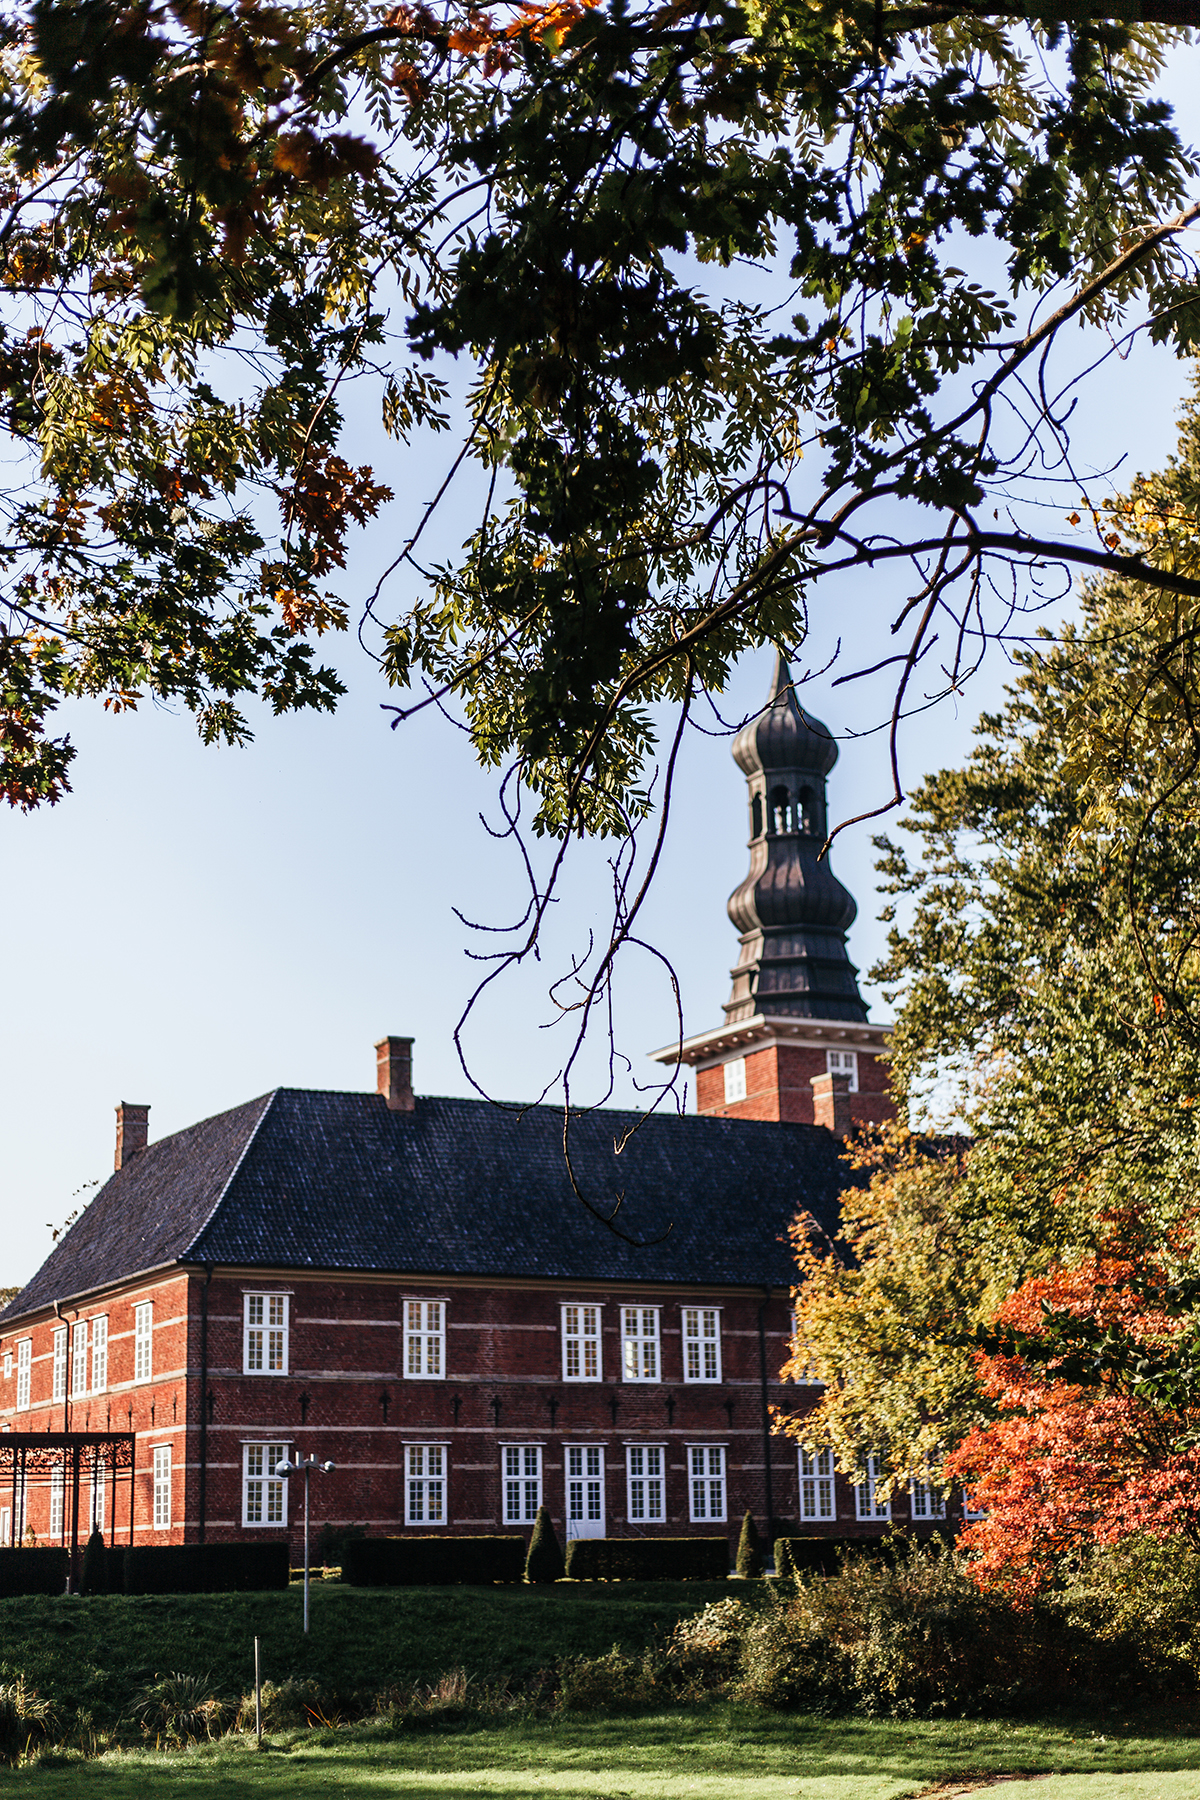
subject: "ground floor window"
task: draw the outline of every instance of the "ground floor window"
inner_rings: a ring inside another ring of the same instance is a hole
[[[446,1446],[442,1444],[410,1444],[405,1447],[406,1486],[406,1523],[412,1525],[440,1525],[446,1523]]]
[[[881,1498],[880,1487],[884,1478],[881,1457],[870,1455],[863,1459],[867,1480],[855,1486],[856,1516],[859,1520],[888,1520],[891,1516],[890,1502]]]
[[[910,1498],[911,1516],[913,1520],[944,1520],[946,1516],[946,1503],[944,1493],[926,1481],[910,1480]]]
[[[502,1448],[502,1466],[504,1522],[508,1524],[533,1523],[542,1501],[542,1447],[535,1445],[507,1445]]]
[[[725,1471],[725,1450],[723,1446],[711,1445],[691,1445],[687,1450],[689,1472],[690,1514],[692,1522],[707,1520],[724,1521],[726,1517]]]
[[[106,1481],[107,1471],[104,1459],[98,1459],[92,1468],[90,1518],[89,1530],[103,1532],[105,1528]]]
[[[286,1480],[275,1475],[277,1465],[288,1458],[289,1446],[285,1443],[251,1443],[243,1446],[243,1523],[248,1526],[286,1526]]]
[[[658,1445],[632,1445],[627,1447],[627,1485],[628,1517],[631,1522],[662,1522],[665,1518],[664,1484],[665,1478],[665,1448]]]
[[[833,1520],[836,1516],[835,1493],[835,1476],[832,1451],[828,1449],[813,1451],[801,1449],[798,1454],[799,1470],[800,1516],[805,1521]]]
[[[49,1530],[51,1538],[62,1537],[64,1532],[65,1472],[64,1465],[60,1464],[52,1468],[50,1487],[50,1519]]]
[[[172,1496],[172,1462],[170,1446],[164,1445],[153,1448],[153,1512],[155,1529],[167,1529],[171,1526]]]
[[[604,1492],[604,1449],[597,1445],[572,1445],[565,1447],[567,1518],[567,1535],[569,1540],[590,1536],[599,1537],[604,1535],[605,1515]]]

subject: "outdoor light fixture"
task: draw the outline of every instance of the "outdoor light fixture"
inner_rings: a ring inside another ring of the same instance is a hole
[[[315,1469],[325,1473],[333,1472],[336,1466],[332,1461],[319,1462],[315,1455],[307,1458],[300,1456],[293,1461],[285,1460],[278,1463],[275,1468],[275,1476],[283,1478],[303,1473],[304,1479],[304,1581],[303,1630],[306,1635],[309,1630],[309,1594],[310,1572],[309,1539],[309,1489],[311,1472]]]

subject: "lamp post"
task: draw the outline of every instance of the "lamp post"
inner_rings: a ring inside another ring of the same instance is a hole
[[[326,1473],[334,1471],[336,1465],[331,1461],[319,1462],[315,1456],[305,1457],[301,1456],[292,1461],[283,1460],[275,1466],[275,1474],[279,1477],[288,1477],[294,1474],[304,1474],[304,1583],[303,1628],[305,1635],[309,1630],[309,1593],[310,1571],[309,1536],[309,1497],[310,1475],[314,1468]]]

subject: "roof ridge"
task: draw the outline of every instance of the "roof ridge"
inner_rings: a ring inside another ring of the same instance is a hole
[[[265,1096],[262,1110],[247,1138],[233,1168],[226,1179],[215,1202],[198,1230],[184,1249],[184,1255],[191,1254],[213,1222],[244,1162],[280,1090],[274,1088]]]

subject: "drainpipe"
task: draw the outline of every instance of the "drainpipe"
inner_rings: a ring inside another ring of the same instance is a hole
[[[205,1264],[205,1277],[200,1296],[200,1390],[199,1394],[200,1412],[198,1494],[198,1541],[202,1546],[206,1540],[207,1457],[208,1447],[208,1408],[207,1399],[208,1377],[208,1291],[213,1273],[213,1264]]]
[[[771,1297],[771,1289],[769,1285],[764,1288],[764,1299],[758,1309],[758,1328],[761,1390],[762,1433],[765,1474],[766,1534],[769,1540],[772,1534],[774,1517],[773,1476],[771,1457],[771,1434],[769,1409],[765,1319],[766,1309]]]

